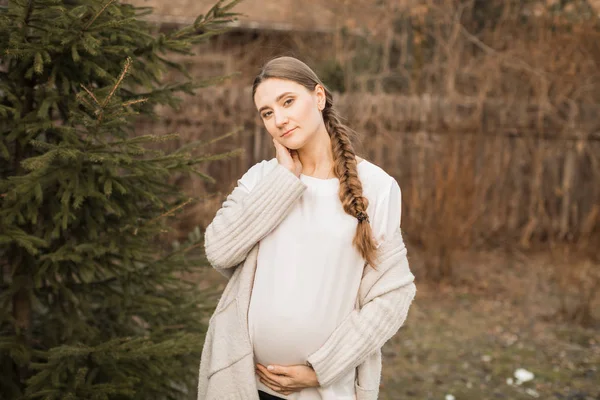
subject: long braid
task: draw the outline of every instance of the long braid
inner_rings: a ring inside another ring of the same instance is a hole
[[[331,96],[327,90],[327,99],[323,114],[325,125],[330,136],[334,163],[334,173],[340,183],[339,196],[346,213],[355,217],[359,220],[356,233],[353,240],[354,245],[369,265],[376,269],[376,244],[372,236],[372,232],[367,213],[369,203],[367,198],[363,196],[362,183],[358,176],[356,154],[351,141],[352,131],[341,122],[336,110],[333,106]]]

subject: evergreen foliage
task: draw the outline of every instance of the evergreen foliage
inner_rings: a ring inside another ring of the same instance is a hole
[[[197,229],[187,243],[171,247],[162,245],[161,237],[169,228],[169,218],[191,201],[168,180],[178,174],[196,174],[209,179],[197,169],[201,163],[234,154],[198,155],[205,142],[191,143],[170,153],[158,150],[156,144],[174,138],[176,134],[133,136],[134,120],[140,116],[157,118],[154,109],[157,105],[179,106],[178,94],[191,93],[216,81],[195,81],[180,64],[169,60],[169,54],[193,55],[194,45],[226,30],[226,23],[236,17],[231,10],[239,0],[220,1],[205,15],[199,16],[192,25],[161,34],[143,18],[152,11],[111,0],[12,0],[0,9],[0,242],[0,399],[195,399],[199,360],[211,301],[183,276],[203,267],[202,259],[189,257],[203,242]],[[180,82],[164,82],[169,71],[180,71],[186,78]]]

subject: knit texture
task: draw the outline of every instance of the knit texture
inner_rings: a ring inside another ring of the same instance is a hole
[[[229,279],[232,272],[226,270],[242,262],[251,248],[279,224],[296,201],[307,188],[290,170],[278,164],[249,194],[244,193],[240,188],[236,188],[228,197],[205,232],[205,248],[207,259],[214,268]]]

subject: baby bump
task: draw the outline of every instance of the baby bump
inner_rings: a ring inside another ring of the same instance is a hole
[[[254,350],[256,361],[265,365],[270,363],[286,365],[304,364],[307,357],[319,348],[326,340],[333,328],[331,324],[315,315],[311,318],[308,313],[297,310],[285,314],[277,312],[277,308],[262,307],[258,310],[250,310],[249,317],[250,335]]]

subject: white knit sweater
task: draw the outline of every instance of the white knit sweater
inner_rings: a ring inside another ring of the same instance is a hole
[[[261,179],[250,193],[236,188],[228,197],[205,232],[205,248],[208,261],[229,280],[210,322],[203,350],[199,373],[198,400],[228,399],[251,400],[258,399],[254,373],[254,358],[248,332],[248,310],[256,267],[258,243],[282,221],[296,201],[301,197],[306,187],[297,177],[284,167],[278,165]],[[377,400],[381,373],[381,348],[397,331],[404,322],[416,291],[409,267],[402,237],[399,228],[395,235],[385,240],[378,249],[379,264],[376,271],[369,266],[364,270],[354,311],[343,320],[321,347],[306,359],[314,368],[321,387],[329,385],[356,367],[357,373],[355,387],[358,400]]]

